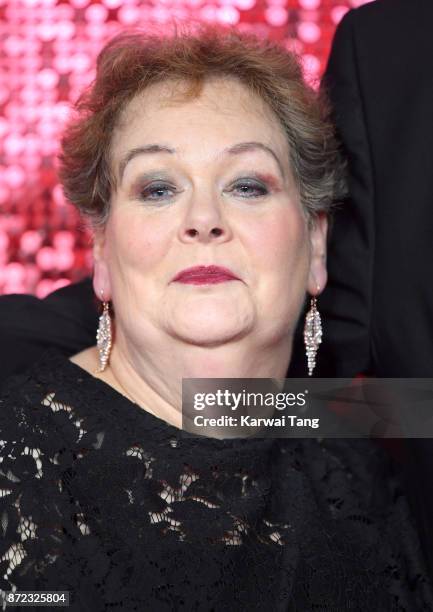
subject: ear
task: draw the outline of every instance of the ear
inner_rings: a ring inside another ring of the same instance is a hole
[[[310,295],[315,296],[321,293],[325,288],[327,281],[326,254],[327,244],[328,221],[326,214],[322,212],[312,221],[310,232],[311,256],[309,274],[307,288]]]
[[[108,265],[106,255],[106,237],[105,228],[98,228],[94,230],[93,243],[94,272],[93,277],[93,286],[95,294],[99,300],[109,301],[112,297],[111,286]]]

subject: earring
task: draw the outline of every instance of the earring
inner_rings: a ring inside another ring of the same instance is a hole
[[[322,341],[322,329],[321,318],[318,310],[317,309],[317,300],[315,296],[311,297],[310,309],[306,316],[304,330],[304,337],[308,366],[308,375],[311,376],[316,364],[316,355],[319,345]]]
[[[112,343],[112,331],[111,320],[109,310],[109,302],[103,300],[103,293],[101,290],[101,297],[103,301],[103,311],[99,319],[99,323],[96,336],[98,351],[99,349],[99,372],[103,372],[108,364]]]

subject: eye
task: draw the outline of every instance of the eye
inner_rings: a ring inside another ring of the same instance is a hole
[[[153,183],[145,186],[138,191],[138,196],[141,201],[158,201],[170,199],[179,191],[174,186],[168,183],[163,183]],[[230,188],[229,193],[235,192],[241,197],[246,199],[263,197],[269,194],[269,189],[263,183],[248,179],[242,179],[238,181]]]
[[[234,185],[230,191],[233,192],[237,191],[243,198],[255,198],[264,196],[268,194],[269,192],[268,188],[264,185],[255,181],[249,180],[240,180]]]
[[[172,196],[167,196],[167,192],[172,192],[172,194],[176,193],[176,189],[172,186],[166,183],[158,183],[145,186],[144,188],[139,190],[139,199],[144,200],[158,201],[165,199]]]

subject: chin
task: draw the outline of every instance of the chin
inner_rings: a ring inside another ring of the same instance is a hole
[[[255,317],[254,310],[250,304],[243,304],[225,299],[215,300],[200,299],[202,300],[189,300],[175,308],[171,309],[165,319],[173,334],[178,337],[187,338],[195,344],[210,344],[227,342],[232,339],[240,337],[250,332],[254,326]]]
[[[197,335],[181,333],[175,334],[175,337],[182,342],[195,346],[200,346],[204,348],[208,348],[222,346],[234,341],[238,340],[246,335],[245,331],[236,333],[218,334]]]
[[[238,317],[231,321],[226,318],[211,316],[207,313],[202,316],[192,313],[186,318],[177,317],[171,320],[170,329],[169,333],[173,336],[185,342],[195,345],[208,347],[221,345],[242,338],[251,331],[252,325],[248,325],[246,321],[240,322]]]

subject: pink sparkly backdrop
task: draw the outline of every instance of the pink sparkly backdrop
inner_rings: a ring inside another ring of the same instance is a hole
[[[307,77],[316,84],[324,69],[336,25],[348,9],[363,4],[366,0],[105,0],[96,3],[86,0],[0,0],[0,293],[32,293],[42,297],[54,289],[80,279],[90,273],[92,265],[88,234],[83,230],[75,210],[65,202],[56,175],[56,157],[60,135],[71,105],[85,85],[92,80],[96,56],[105,42],[121,29],[130,26],[138,26],[159,31],[167,24],[192,21],[223,22],[277,40],[302,54]]]

